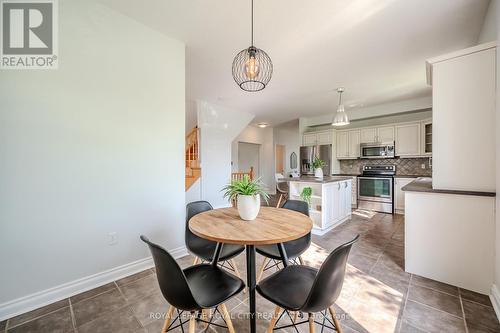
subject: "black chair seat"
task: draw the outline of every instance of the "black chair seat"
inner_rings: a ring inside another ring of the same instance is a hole
[[[190,290],[199,305],[205,308],[213,308],[235,295],[244,289],[245,285],[242,280],[228,273],[219,267],[215,267],[210,264],[199,264],[183,270]]]
[[[276,260],[282,260],[278,247],[275,243],[271,245],[256,246],[256,252],[266,257]],[[301,243],[297,243],[291,242],[284,243],[285,250],[287,255],[289,259],[294,259],[300,256],[304,251],[304,245]],[[308,242],[303,242],[306,243]]]
[[[189,242],[188,251],[195,256],[200,258],[205,261],[212,261],[215,250],[217,243],[210,241],[197,237],[192,237]],[[218,261],[225,261],[230,259],[240,254],[245,250],[244,246],[240,245],[228,244],[223,244],[221,253]]]
[[[277,272],[261,281],[257,286],[257,290],[263,297],[279,306],[288,310],[295,311],[300,310],[303,305],[305,304],[310,292],[317,274],[318,270],[311,267],[299,265],[291,265]]]

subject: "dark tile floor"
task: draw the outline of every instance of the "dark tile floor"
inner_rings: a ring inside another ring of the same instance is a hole
[[[350,254],[346,277],[342,292],[336,304],[337,311],[345,333],[361,332],[399,332],[403,333],[418,332],[485,332],[500,332],[500,326],[488,297],[404,272],[404,225],[402,216],[364,213],[357,211],[351,220],[321,237],[313,237],[313,246],[303,255],[307,264],[318,267],[330,251],[342,243],[351,239],[358,233],[362,236]],[[0,323],[0,332],[76,332],[80,333],[119,332],[160,332],[163,321],[161,317],[168,305],[159,291],[154,270],[150,269],[137,274],[69,298]],[[245,317],[248,308],[247,295],[242,293],[226,304],[232,315],[235,328],[238,333],[248,332],[248,323]],[[270,314],[275,306],[258,296],[257,308],[260,313],[258,320],[258,332],[265,332]],[[245,274],[244,256],[240,255],[237,260],[240,271]],[[194,258],[186,257],[178,260],[183,267],[189,266]],[[299,332],[308,332],[308,327],[303,325]],[[216,332],[227,332],[216,328]],[[289,329],[281,332],[295,332]],[[263,259],[258,256],[258,264]]]

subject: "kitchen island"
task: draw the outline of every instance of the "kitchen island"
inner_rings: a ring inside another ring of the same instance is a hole
[[[302,176],[302,177],[289,179],[289,198],[295,200],[302,200],[300,196],[304,188],[310,187],[312,191],[310,207],[310,216],[314,224],[312,234],[322,235],[338,225],[350,219],[351,217],[352,193],[352,177],[340,176],[326,176],[320,179],[314,177]]]

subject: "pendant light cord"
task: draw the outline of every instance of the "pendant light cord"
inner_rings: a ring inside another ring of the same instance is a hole
[[[254,13],[254,7],[253,0],[251,0],[251,46],[254,46],[254,34],[253,29]]]

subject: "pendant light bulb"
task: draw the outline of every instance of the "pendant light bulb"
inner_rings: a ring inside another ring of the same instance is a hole
[[[256,52],[255,48],[251,47],[250,47],[248,51],[249,55],[249,59],[246,61],[245,66],[245,74],[248,79],[255,79],[259,74],[260,70],[260,66],[255,56]]]

